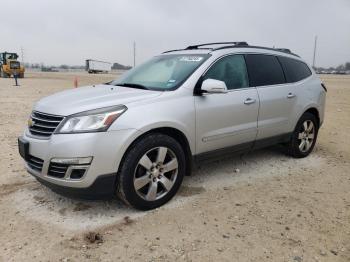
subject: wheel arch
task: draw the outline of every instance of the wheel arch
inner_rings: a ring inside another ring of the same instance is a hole
[[[183,132],[176,128],[172,127],[158,127],[146,131],[138,135],[127,148],[124,153],[119,165],[118,170],[119,171],[122,164],[128,151],[139,141],[147,135],[156,133],[170,136],[178,142],[179,142],[184,151],[185,155],[186,163],[186,174],[188,177],[191,173],[193,164],[192,151],[188,140],[186,136]]]
[[[287,144],[287,153],[292,156],[296,158],[300,158],[308,156],[311,152],[316,142],[317,137],[318,129],[320,125],[320,113],[317,107],[311,106],[302,111],[302,112],[297,119],[297,122],[294,128],[294,130],[290,138],[290,140]],[[318,122],[314,124],[316,125],[315,135],[312,142],[311,148],[307,149],[308,150],[304,152],[299,149],[300,145],[298,141],[302,139],[298,138],[300,134],[300,130],[298,128],[298,124],[303,125],[304,121],[309,120],[310,116],[303,119],[303,117],[306,113],[311,114],[314,118]]]
[[[309,105],[301,110],[299,112],[297,116],[294,120],[295,122],[293,126],[293,132],[299,120],[305,113],[309,113],[313,114],[316,118],[318,122],[318,126],[320,127],[321,122],[321,118],[320,111],[317,106],[316,104],[311,104],[313,105]]]
[[[317,123],[319,128],[320,124],[320,115],[318,109],[315,107],[311,107],[309,108],[305,111],[304,112],[302,115],[306,114],[304,113],[309,113],[313,114],[316,118],[318,122]]]

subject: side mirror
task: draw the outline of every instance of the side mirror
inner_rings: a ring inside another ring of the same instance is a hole
[[[201,93],[216,94],[223,93],[227,93],[227,88],[225,82],[219,80],[211,79],[207,79],[202,82],[201,91]]]

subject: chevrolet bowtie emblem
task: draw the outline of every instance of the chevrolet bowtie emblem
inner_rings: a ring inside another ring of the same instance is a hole
[[[30,118],[28,121],[28,127],[30,127],[34,126],[35,122]]]

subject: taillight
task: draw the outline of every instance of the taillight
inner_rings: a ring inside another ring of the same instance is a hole
[[[325,84],[321,83],[321,85],[325,91],[326,92],[327,92],[327,88],[326,88]]]

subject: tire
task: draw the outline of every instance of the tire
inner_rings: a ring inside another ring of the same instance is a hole
[[[312,114],[307,112],[302,115],[297,124],[293,133],[290,141],[287,146],[288,148],[288,154],[293,157],[298,158],[302,158],[308,156],[312,151],[315,145],[317,138],[318,133],[319,125],[317,118]]]
[[[1,77],[3,78],[7,78],[10,76],[8,74],[3,71],[1,71]]]
[[[180,144],[174,138],[161,134],[156,133],[147,135],[134,143],[125,155],[118,173],[117,182],[117,193],[120,199],[130,206],[140,210],[149,210],[161,206],[170,200],[177,192],[181,184],[186,171],[186,163],[184,151]]]

